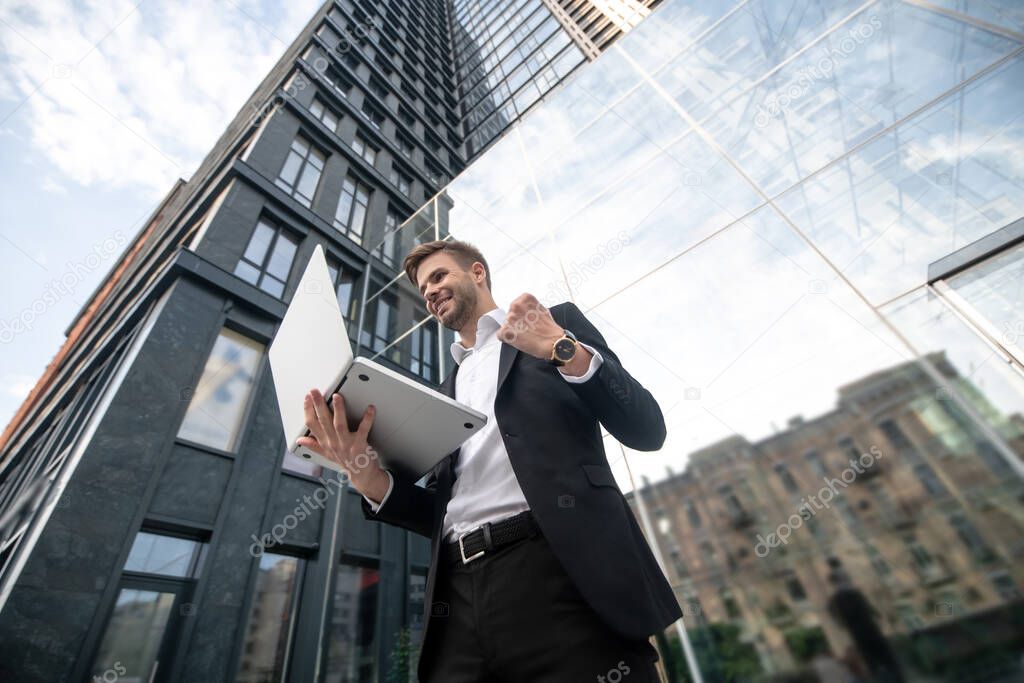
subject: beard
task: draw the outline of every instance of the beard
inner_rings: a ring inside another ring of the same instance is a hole
[[[477,294],[475,289],[471,286],[466,288],[459,287],[451,292],[451,297],[443,316],[437,316],[443,326],[454,331],[461,330],[469,320],[475,310],[477,302]]]

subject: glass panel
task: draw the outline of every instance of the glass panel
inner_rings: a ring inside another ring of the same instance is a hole
[[[193,391],[187,412],[178,433],[178,437],[223,450],[231,450],[235,444],[263,349],[262,345],[230,329],[223,329],[213,347],[197,386]]]
[[[199,542],[185,539],[144,532],[138,532],[124,567],[125,571],[134,571],[180,577],[194,576],[193,561],[201,546]]]
[[[326,683],[359,683],[376,680],[377,666],[377,637],[376,628],[380,574],[377,568],[361,567],[339,564],[335,573],[335,585],[328,629]]]
[[[258,283],[260,276],[260,271],[254,266],[241,260],[236,266],[235,270],[235,274],[250,283],[254,285]]]
[[[976,313],[993,328],[998,335],[997,341],[1016,353],[1017,360],[1024,363],[1024,244],[1019,244],[948,280],[948,284],[975,309]]]
[[[343,228],[348,227],[350,218],[355,189],[354,184],[350,179],[346,179],[343,183],[343,187],[335,217],[335,224]]]
[[[281,231],[275,243],[271,256],[267,264],[266,272],[272,275],[279,280],[283,281],[287,281],[288,276],[297,247],[297,243],[291,236]]]
[[[856,15],[837,30],[774,73],[729,99],[721,109],[717,103],[699,107],[695,115],[704,119],[709,132],[727,148],[770,196],[806,177],[987,66],[1017,46],[982,29],[973,29],[929,11],[895,2],[883,2]],[[688,75],[695,80],[706,77],[704,73]]]
[[[1024,138],[1024,120],[1018,115],[1024,106],[1024,90],[1016,86],[1024,79],[1024,59],[1017,58],[858,150],[787,193],[777,203],[871,300],[880,303],[919,286],[926,280],[928,264],[1019,218],[1024,202],[1024,172],[1009,161]]]
[[[251,263],[261,265],[264,261],[265,257],[274,235],[274,228],[261,220],[258,223],[251,239],[246,249],[244,256]]]
[[[1002,359],[998,353],[972,332],[946,304],[922,290],[902,297],[883,308],[885,315],[917,349],[945,382],[929,400],[922,399],[915,406],[916,412],[928,427],[931,439],[953,453],[962,454],[967,450],[976,453],[992,472],[1009,473],[1008,460],[1024,455],[1024,426],[1017,417],[1024,414],[1024,378]],[[1001,437],[1003,443],[994,445],[967,423],[974,419],[980,420]],[[907,437],[895,434],[901,448],[910,446]],[[970,418],[964,416],[965,409],[971,413]]]
[[[284,182],[286,188],[293,186],[300,170],[303,164],[303,159],[300,154],[293,150],[290,151],[278,179]]]
[[[292,623],[295,617],[294,606],[297,602],[297,597],[300,559],[265,553],[261,556],[245,633],[242,643],[242,655],[239,668],[235,679],[241,683],[261,683],[284,680],[291,636]]]
[[[309,201],[314,197],[315,192],[320,176],[320,168],[322,168],[322,156],[319,169],[314,163],[307,163],[303,171],[301,181],[296,189],[300,196]],[[311,158],[311,160],[317,157],[316,152]]]
[[[149,681],[158,665],[159,650],[168,624],[176,594],[153,591],[122,588],[118,595],[113,613],[105,631],[96,659],[91,669],[91,675],[101,680],[112,672],[118,675],[118,680],[140,682]],[[164,667],[170,662],[163,662]]]

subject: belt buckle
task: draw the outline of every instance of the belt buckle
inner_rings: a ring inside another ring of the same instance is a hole
[[[486,548],[483,549],[474,553],[468,557],[466,557],[466,546],[463,540],[480,526],[476,526],[462,533],[462,534],[459,538],[459,554],[462,555],[462,564],[468,564],[478,557],[482,557],[486,550]]]

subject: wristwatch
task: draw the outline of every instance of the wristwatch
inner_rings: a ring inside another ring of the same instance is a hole
[[[553,345],[551,354],[547,363],[557,366],[563,366],[572,361],[576,353],[578,343],[574,334],[567,329],[563,329],[563,336],[556,340]]]

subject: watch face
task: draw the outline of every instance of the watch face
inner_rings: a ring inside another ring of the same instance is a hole
[[[559,360],[568,361],[574,356],[575,349],[575,345],[571,340],[563,338],[557,342],[554,348],[555,355]]]

